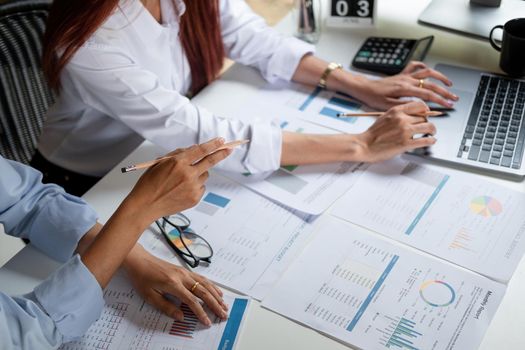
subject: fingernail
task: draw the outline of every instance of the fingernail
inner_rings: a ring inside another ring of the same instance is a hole
[[[453,97],[455,101],[459,100],[459,96],[458,96],[454,94],[453,93]]]
[[[228,314],[224,312],[221,313],[221,318],[224,320],[226,320],[228,316]]]
[[[219,137],[218,140],[218,142],[222,144],[223,142],[224,144],[225,140],[223,137]]]
[[[209,318],[207,318],[206,317],[205,322],[204,324],[209,327],[210,325],[211,327],[211,322]]]

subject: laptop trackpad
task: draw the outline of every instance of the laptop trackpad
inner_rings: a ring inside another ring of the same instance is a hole
[[[462,90],[455,89],[451,88],[450,91],[459,96],[459,100],[455,104],[453,110],[445,111],[445,116],[433,117],[429,119],[436,127],[437,131],[436,137],[438,141],[435,145],[425,151],[425,155],[430,155],[439,158],[449,158],[456,155],[463,135],[466,122],[469,116],[470,110],[475,96],[474,93]],[[429,103],[429,106],[432,110],[432,104],[434,107],[437,105]]]
[[[455,132],[459,132],[463,133],[464,126],[469,115],[470,109],[474,99],[474,94],[467,91],[455,89],[451,88],[450,91],[460,97],[459,100],[455,102],[453,110],[444,111],[445,115],[429,119],[436,125],[438,133],[445,131]],[[434,106],[438,110],[442,109],[441,106],[434,103],[429,103],[429,108],[432,110]]]

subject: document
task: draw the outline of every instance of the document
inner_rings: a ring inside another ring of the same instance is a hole
[[[505,292],[505,286],[482,276],[412,252],[367,234],[361,233],[357,228],[330,216],[320,227],[319,232],[289,269],[271,292],[263,301],[263,306],[344,342],[363,349],[458,350],[477,349]]]
[[[370,166],[359,178],[356,183],[337,203],[332,213],[334,215],[455,263],[500,281],[507,282],[511,277],[525,250],[525,195],[472,176],[458,173],[448,174],[443,170],[421,165],[415,162],[398,158],[390,161]]]
[[[211,311],[207,310],[208,315],[212,321],[212,326],[208,328],[200,323],[187,305],[178,303],[184,315],[184,320],[180,321],[170,318],[146,303],[134,290],[122,274],[117,274],[104,291],[105,306],[99,320],[91,326],[85,335],[79,340],[61,345],[61,350],[179,350],[207,350],[211,349],[224,350],[234,349],[249,305],[249,299],[229,293],[224,293],[224,299],[230,308],[228,321],[220,321]]]
[[[342,162],[335,163],[308,165],[292,165],[284,166],[264,178],[253,176],[249,174],[224,173],[225,176],[229,177],[266,197],[281,203],[286,206],[313,215],[319,215],[325,211],[342,195],[351,187],[357,176],[353,174],[359,167],[360,163]],[[292,113],[288,113],[287,117],[278,117],[284,113],[274,108],[262,107],[257,109],[257,114],[264,114],[277,117],[273,121],[284,131],[314,134],[333,134],[334,131],[296,118]],[[253,118],[255,114],[239,111],[238,115],[249,115]]]
[[[208,241],[214,252],[209,266],[202,265],[192,270],[217,283],[260,300],[275,283],[287,267],[302,249],[313,231],[313,226],[309,221],[311,217],[295,211],[291,211],[278,204],[260,196],[240,185],[213,172],[206,184],[206,191],[199,205],[183,213],[191,220],[191,229]],[[150,230],[144,233],[140,240],[141,244],[154,255],[175,264],[180,264],[178,256],[167,243],[156,227],[152,226]]]
[[[374,123],[376,118],[372,117],[351,117],[341,118],[337,116],[340,113],[347,113],[368,112],[373,111],[352,97],[345,94],[315,87],[286,82],[274,84],[269,84],[260,89],[255,100],[251,101],[250,105],[258,104],[262,106],[262,103],[280,108],[282,115],[286,115],[290,111],[299,111],[298,115],[304,120],[336,130],[347,133],[359,133],[365,131]]]

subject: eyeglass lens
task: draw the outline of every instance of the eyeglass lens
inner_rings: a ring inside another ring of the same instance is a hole
[[[176,247],[184,253],[188,254],[192,254],[196,257],[202,259],[210,258],[212,256],[212,252],[211,248],[207,242],[195,233],[190,229],[183,231],[182,234],[176,229],[172,229],[168,234],[169,238]]]

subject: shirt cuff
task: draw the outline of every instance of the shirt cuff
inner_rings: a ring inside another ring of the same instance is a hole
[[[64,193],[57,193],[55,199],[49,202],[41,211],[32,225],[34,231],[38,230],[38,234],[34,234],[29,237],[32,245],[57,261],[64,262],[68,261],[73,255],[77,247],[79,241],[96,223],[98,216],[96,212],[85,202],[80,198]]]
[[[248,149],[243,162],[247,171],[252,174],[263,173],[270,173],[280,168],[282,148],[282,129],[272,123],[262,123],[260,124],[254,124],[251,126],[252,132]]]
[[[102,290],[96,279],[82,262],[79,255],[75,255],[69,262],[59,268],[41,284],[35,288],[34,293],[35,297],[42,307],[54,322],[59,332],[62,334],[64,342],[68,342],[76,339],[82,336],[95,321],[100,317],[104,304]]]
[[[253,122],[242,126],[242,132],[237,132],[236,139],[247,139],[251,141],[245,147],[234,149],[232,154],[222,162],[218,164],[217,168],[223,171],[241,173],[259,174],[263,176],[268,175],[280,167],[282,147],[282,130],[276,124],[265,122]],[[244,124],[239,121],[232,121],[232,124]]]
[[[273,83],[281,79],[288,81],[291,80],[298,66],[300,61],[305,55],[315,53],[315,46],[293,37],[286,37],[276,50],[270,59],[265,77],[268,81]]]

